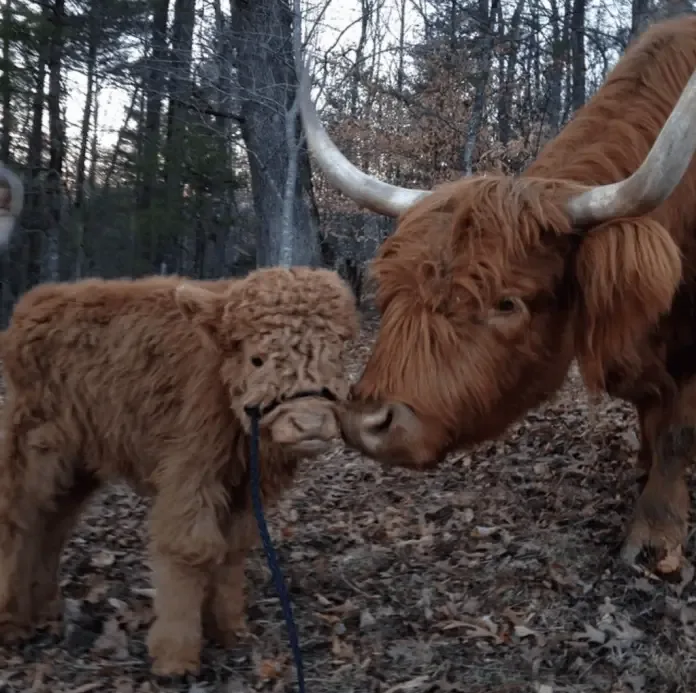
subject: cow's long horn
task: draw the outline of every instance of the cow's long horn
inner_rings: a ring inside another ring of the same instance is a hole
[[[16,222],[20,215],[23,208],[24,200],[24,187],[22,182],[16,174],[0,163],[0,181],[6,181],[8,187],[7,191],[0,191],[0,247],[6,246],[12,233]]]
[[[299,103],[308,145],[313,154],[330,183],[357,203],[383,215],[397,217],[430,192],[426,190],[409,189],[391,185],[365,173],[349,161],[332,141],[320,121],[310,95],[310,80],[307,68],[300,63],[298,67],[301,71],[299,90]]]
[[[596,187],[571,199],[568,204],[569,215],[576,225],[595,224],[622,216],[637,216],[649,213],[667,199],[679,183],[686,171],[696,150],[696,72],[695,70],[643,163],[631,176],[620,182]]]

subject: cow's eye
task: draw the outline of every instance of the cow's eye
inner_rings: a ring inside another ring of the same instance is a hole
[[[497,311],[504,313],[515,312],[518,308],[518,303],[515,299],[509,298],[503,298],[498,302],[497,307]]]
[[[262,366],[263,366],[264,362],[262,358],[258,356],[254,356],[251,358],[251,362],[253,366],[258,368]]]

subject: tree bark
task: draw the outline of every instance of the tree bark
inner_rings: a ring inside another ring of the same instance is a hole
[[[47,107],[49,119],[49,170],[47,178],[47,188],[49,227],[48,232],[49,243],[47,260],[51,268],[50,273],[54,279],[67,280],[71,274],[72,267],[69,261],[71,246],[68,230],[64,225],[62,216],[63,188],[63,164],[65,152],[65,127],[61,112],[61,77],[64,48],[65,8],[65,0],[54,0],[52,7],[47,9],[47,18],[51,26],[48,70],[49,74],[49,89],[47,99]]]
[[[12,118],[11,109],[11,81],[10,76],[11,66],[10,43],[10,28],[12,21],[12,0],[5,0],[5,5],[3,13],[3,22],[4,26],[3,37],[3,68],[2,75],[0,79],[0,88],[2,92],[3,125],[2,140],[0,144],[0,159],[8,164],[10,159]]]
[[[489,8],[488,0],[479,0],[479,11],[482,34],[480,42],[479,68],[474,101],[468,123],[466,141],[462,156],[462,170],[465,175],[470,175],[473,171],[473,158],[477,136],[481,129],[486,103],[486,92],[491,65],[494,44],[493,27],[499,0],[492,0]]]
[[[292,182],[292,144],[288,142],[288,133],[296,144],[302,129],[294,105],[297,84],[292,45],[292,14],[286,0],[231,0],[232,18],[237,48],[237,70],[241,99],[242,133],[248,151],[254,207],[260,222],[260,230],[257,240],[257,266],[279,265],[286,250],[282,247],[281,231],[285,222],[284,202],[289,184],[292,207],[292,247],[289,254],[289,263],[313,266],[320,265],[318,225],[307,199],[306,176],[302,170],[310,165],[306,146],[300,147],[296,153],[298,170]]]
[[[92,0],[90,10],[88,22],[87,83],[80,137],[80,143],[76,171],[76,183],[74,208],[76,226],[74,274],[76,279],[82,276],[84,253],[84,231],[86,220],[84,214],[84,205],[86,189],[86,163],[94,99],[98,49],[100,40],[100,26],[101,0]]]
[[[570,28],[571,36],[572,78],[572,95],[571,100],[573,112],[584,106],[586,96],[586,76],[584,40],[585,34],[585,14],[586,0],[572,0],[572,11]]]
[[[172,51],[167,130],[165,175],[167,195],[166,233],[160,233],[153,260],[153,269],[158,272],[163,263],[173,267],[177,258],[170,252],[176,241],[181,242],[187,223],[184,218],[183,189],[184,172],[186,168],[187,154],[186,147],[190,117],[189,110],[192,104],[192,90],[191,75],[193,36],[195,21],[195,0],[175,0],[172,34]]]
[[[135,246],[133,254],[134,267],[132,269],[133,273],[138,273],[143,269],[150,268],[156,242],[155,224],[157,223],[156,214],[153,214],[153,198],[159,172],[159,157],[161,146],[161,120],[162,102],[165,90],[167,49],[166,40],[169,0],[152,0],[152,16],[150,30],[151,52],[144,87],[146,99],[146,107],[143,136],[143,155],[141,163],[142,178],[137,200],[138,220],[139,229],[134,240]]]
[[[520,36],[521,18],[526,0],[518,0],[510,21],[510,27],[507,39],[508,49],[507,64],[504,75],[504,80],[500,88],[498,104],[499,139],[504,145],[509,142],[511,134],[510,110],[513,84],[518,61],[520,46]]]

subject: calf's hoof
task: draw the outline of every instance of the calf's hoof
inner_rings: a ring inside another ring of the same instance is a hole
[[[206,624],[206,635],[213,641],[223,648],[229,648],[238,645],[249,633],[245,617],[241,616],[238,620],[224,624],[224,626],[212,620]]]
[[[200,673],[200,661],[201,639],[199,635],[175,630],[177,626],[159,626],[156,621],[148,636],[147,646],[149,654],[152,660],[152,672],[156,675],[162,677],[177,677],[189,674],[196,676]]]

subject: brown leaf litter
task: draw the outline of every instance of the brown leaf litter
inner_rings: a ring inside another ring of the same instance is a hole
[[[575,369],[557,400],[530,413],[501,440],[480,446],[470,454],[453,456],[440,469],[423,474],[384,469],[341,448],[303,469],[296,487],[267,518],[291,593],[305,664],[308,693],[675,693],[692,691],[696,677],[696,590],[687,569],[680,583],[665,582],[643,567],[628,568],[618,561],[617,550],[634,503],[633,461],[637,444],[635,419],[629,407],[605,397],[590,405]],[[147,502],[116,486],[94,501],[66,550],[62,566],[65,620],[18,647],[0,649],[0,692],[5,693],[160,693],[236,693],[295,690],[293,666],[280,606],[260,547],[248,563],[250,638],[232,650],[205,647],[203,673],[197,680],[160,682],[150,675],[144,637],[152,616],[152,593],[146,549]],[[357,378],[374,333],[369,323],[353,352],[353,371]],[[685,555],[693,558],[696,548],[692,537]]]

